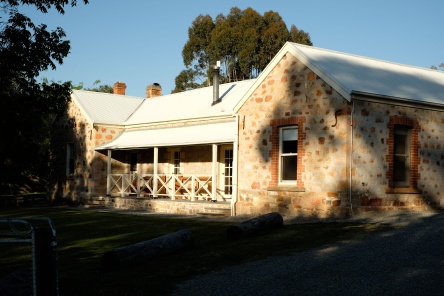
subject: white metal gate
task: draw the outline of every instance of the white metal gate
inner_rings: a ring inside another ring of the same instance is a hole
[[[13,261],[13,269],[20,268],[11,272],[16,277],[22,277],[24,283],[32,282],[32,287],[21,284],[10,281],[6,287],[0,287],[5,295],[9,293],[8,289],[12,289],[12,293],[17,294],[19,289],[27,295],[42,296],[55,296],[59,295],[58,282],[58,276],[56,254],[56,248],[57,244],[55,227],[51,219],[47,218],[9,218],[5,219],[0,219],[0,254],[0,258],[6,259],[5,255],[11,257],[18,257]],[[28,275],[33,281],[27,280]],[[6,268],[2,263],[2,268]],[[19,246],[25,246],[24,248]]]

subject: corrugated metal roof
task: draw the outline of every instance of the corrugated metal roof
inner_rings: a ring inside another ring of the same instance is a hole
[[[186,145],[224,143],[231,143],[235,141],[235,136],[237,132],[236,121],[230,122],[223,122],[200,125],[195,125],[156,129],[130,130],[126,130],[118,137],[112,141],[101,146],[95,148],[96,150],[111,149],[115,150],[122,149],[128,149],[152,147],[177,146]]]
[[[213,105],[213,87],[209,87],[147,99],[143,98],[77,90],[73,90],[73,97],[80,105],[94,123],[123,124],[128,126],[141,124],[162,123],[181,120],[200,119],[234,114],[287,52],[293,54],[346,98],[350,100],[354,92],[371,94],[386,97],[393,97],[402,99],[444,105],[444,72],[436,70],[413,67],[314,47],[293,43],[287,43],[280,51],[257,79],[247,80],[220,85],[219,94],[222,100],[217,104]]]
[[[251,86],[255,80],[244,80],[220,85],[219,92],[220,102],[213,106],[213,86],[183,92],[174,94],[164,95],[148,99],[128,96],[78,90],[73,90],[73,98],[77,100],[87,115],[94,123],[115,124],[124,124],[128,125],[135,124],[153,123],[169,121],[195,119],[203,118],[222,115],[232,115],[234,105],[241,99]]]
[[[398,98],[422,102],[438,104],[444,104],[444,72],[436,70],[403,65],[385,61],[328,50],[294,43],[287,43],[286,46],[290,46],[297,57],[322,78],[326,78],[327,82],[331,82],[341,88],[344,92],[338,91],[348,99],[353,92],[365,93]]]
[[[255,80],[245,80],[243,81],[221,84],[219,90],[219,97],[222,99],[220,103],[213,105],[213,86],[183,92],[179,93],[161,96],[144,100],[143,104],[136,111],[125,123],[128,124],[135,124],[159,122],[177,120],[194,119],[222,115],[229,115],[233,114],[233,109],[236,104],[251,87]]]
[[[101,123],[116,124],[124,122],[143,102],[143,98],[111,94],[107,93],[95,92],[79,90],[73,90],[73,97],[80,105],[86,113],[86,114],[94,123],[98,122]]]

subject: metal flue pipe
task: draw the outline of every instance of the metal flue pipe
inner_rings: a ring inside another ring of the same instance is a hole
[[[219,77],[220,61],[217,61],[217,63],[214,67],[213,65],[213,105],[218,103],[220,101],[219,96]]]

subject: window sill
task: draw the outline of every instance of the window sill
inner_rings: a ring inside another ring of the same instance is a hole
[[[279,186],[275,187],[269,187],[268,186],[267,191],[279,191],[296,192],[305,192],[305,188],[304,187],[288,186]]]
[[[420,194],[421,192],[420,190],[412,188],[389,188],[385,190],[386,195],[387,194]]]

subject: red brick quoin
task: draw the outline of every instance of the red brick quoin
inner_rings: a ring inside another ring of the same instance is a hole
[[[302,159],[305,155],[305,149],[303,144],[306,138],[306,134],[304,128],[304,124],[306,121],[306,117],[290,117],[288,118],[284,118],[273,120],[271,120],[270,124],[272,128],[272,132],[271,141],[272,147],[270,152],[271,164],[270,168],[271,172],[271,177],[270,186],[274,187],[278,185],[279,171],[279,128],[282,127],[292,125],[298,125],[298,147],[297,170],[297,187],[304,188],[304,183],[302,179],[302,176],[305,170],[305,166],[303,164]]]

